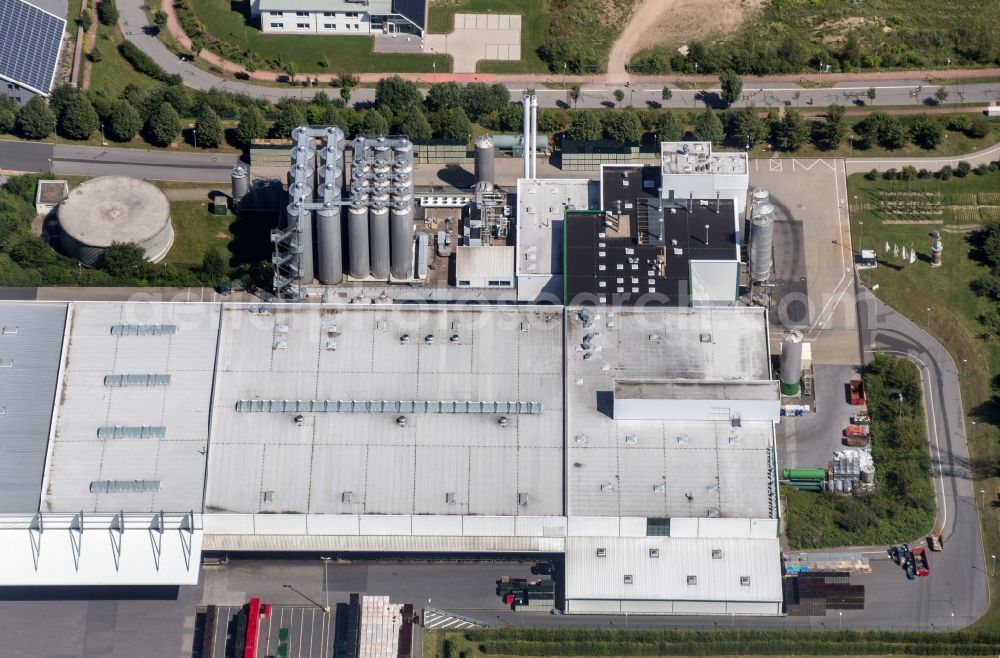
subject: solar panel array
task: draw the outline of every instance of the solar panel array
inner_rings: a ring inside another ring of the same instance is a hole
[[[285,400],[239,400],[236,405],[237,412],[354,412],[377,413],[383,412],[400,413],[473,413],[540,414],[543,405],[539,402],[430,401],[375,401]]]
[[[21,0],[0,0],[0,75],[30,89],[47,94],[51,90],[66,21]]]

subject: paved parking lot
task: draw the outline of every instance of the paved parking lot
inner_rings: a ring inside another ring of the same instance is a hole
[[[521,16],[516,14],[459,14],[454,15],[454,30],[448,34],[428,34],[425,38],[424,52],[448,54],[453,58],[453,72],[458,73],[475,73],[477,63],[481,60],[493,60],[508,61],[521,59]]]
[[[813,365],[815,398],[812,412],[802,417],[784,417],[776,429],[780,468],[825,468],[831,459],[834,451],[845,448],[842,441],[842,431],[848,424],[850,417],[860,408],[851,406],[846,399],[845,385],[849,380],[859,377],[857,367],[841,365]]]

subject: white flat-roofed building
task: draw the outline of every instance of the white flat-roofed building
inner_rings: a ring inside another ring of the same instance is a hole
[[[261,30],[266,33],[297,34],[347,34],[362,35],[386,33],[399,33],[423,35],[427,22],[427,0],[251,0],[251,15],[259,17]]]
[[[692,199],[696,200],[733,199],[739,213],[745,212],[749,180],[747,152],[713,152],[711,142],[681,141],[681,142],[661,142],[661,197],[665,199]]]
[[[518,179],[517,186],[516,275],[518,301],[555,300],[561,298],[563,287],[563,270],[562,253],[564,216],[567,210],[586,210],[592,207],[597,200],[597,186],[586,179]]]
[[[515,247],[506,245],[491,245],[469,246],[461,245],[456,248],[456,258],[455,275],[457,288],[513,288],[515,284]]]

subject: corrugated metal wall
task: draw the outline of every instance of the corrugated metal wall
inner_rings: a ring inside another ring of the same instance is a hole
[[[0,513],[33,512],[38,510],[66,319],[67,304],[23,304],[0,304],[0,454]]]

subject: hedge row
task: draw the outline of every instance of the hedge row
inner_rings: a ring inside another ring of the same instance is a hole
[[[479,645],[484,654],[528,656],[702,656],[725,655],[939,655],[994,655],[1000,651],[1000,644],[955,644],[942,640],[940,634],[926,634],[934,642],[901,643],[869,641],[836,641],[828,638],[827,634],[814,633],[811,640],[793,639],[757,641],[753,642],[729,640],[645,643],[639,642],[537,642],[510,640],[487,641]]]
[[[974,632],[964,631],[941,633],[929,633],[917,631],[870,631],[848,630],[825,632],[821,634],[811,631],[771,630],[624,630],[568,629],[511,628],[471,630],[463,633],[464,637],[471,642],[521,641],[535,643],[581,642],[618,643],[628,642],[644,644],[669,643],[731,642],[735,643],[754,642],[788,642],[805,643],[819,641],[827,642],[905,644],[927,644],[978,645],[991,646],[1000,645],[1000,632]]]
[[[161,67],[147,54],[129,41],[123,41],[118,47],[120,53],[131,65],[135,70],[167,84],[174,85],[184,84],[181,76],[168,73]]]

